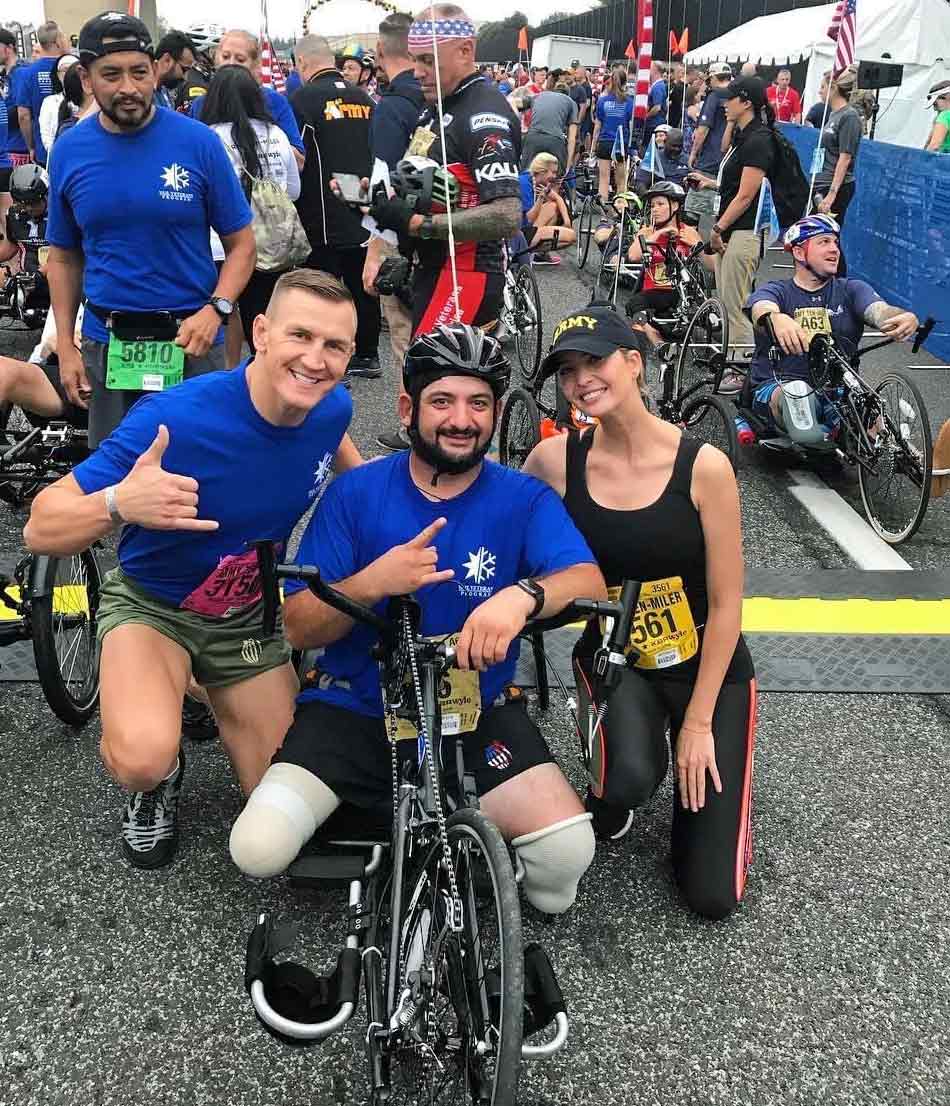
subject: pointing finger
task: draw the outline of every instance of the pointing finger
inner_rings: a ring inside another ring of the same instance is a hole
[[[422,549],[429,545],[431,541],[446,524],[447,518],[441,517],[433,521],[430,525],[426,527],[414,538],[407,543],[408,546]]]

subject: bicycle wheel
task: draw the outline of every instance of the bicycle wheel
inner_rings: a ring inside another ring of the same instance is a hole
[[[584,203],[580,213],[577,230],[576,247],[577,264],[579,269],[583,269],[587,261],[593,234],[594,210],[594,202],[589,197]]]
[[[711,388],[717,360],[724,359],[728,350],[729,330],[728,318],[725,308],[719,299],[712,297],[702,303],[688,324],[681,346],[673,383],[673,393],[680,401],[708,384]]]
[[[80,726],[87,722],[96,708],[99,691],[99,654],[96,636],[96,624],[102,578],[96,554],[91,549],[65,558],[50,558],[54,593],[30,600],[34,656],[40,683],[49,706],[61,720],[72,726]]]
[[[872,409],[868,416],[874,433],[874,448],[870,466],[859,464],[858,479],[865,513],[872,527],[886,542],[896,545],[910,538],[921,524],[929,503],[933,462],[932,437],[928,414],[916,384],[904,372],[891,371],[874,388],[879,401],[879,410]]]
[[[526,265],[519,268],[515,281],[512,316],[514,327],[516,349],[524,378],[530,382],[535,378],[540,366],[542,351],[542,319],[540,294],[536,278],[531,267]]]
[[[21,458],[0,466],[0,500],[19,508],[34,495],[41,485],[41,480],[32,478],[35,467],[25,460]],[[0,453],[4,452],[21,440],[33,427],[20,407],[4,402],[0,407]]]
[[[738,470],[739,456],[739,448],[734,416],[727,404],[720,397],[709,394],[700,394],[692,397],[685,405],[681,414],[681,420],[684,432],[689,437],[714,446],[727,456],[734,472]]]
[[[506,847],[498,829],[476,810],[462,809],[447,821],[447,837],[462,907],[462,929],[456,933],[449,927],[451,893],[440,841],[432,845],[411,882],[401,928],[400,996],[415,983],[419,999],[413,1008],[402,1001],[400,1021],[406,1031],[389,1056],[390,1102],[396,1106],[415,1104],[514,1106],[520,1072],[524,1009],[524,959],[518,892]]]
[[[616,248],[618,237],[618,231],[614,228],[605,244],[594,292],[594,299],[616,303],[616,290],[619,286],[619,280],[617,274],[617,265],[611,264],[612,260],[619,264],[619,258]]]
[[[516,386],[508,395],[501,415],[499,431],[499,456],[502,464],[517,469],[521,468],[531,451],[541,441],[540,415],[537,403],[529,390]]]

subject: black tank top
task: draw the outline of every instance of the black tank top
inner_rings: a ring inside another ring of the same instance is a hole
[[[612,510],[595,503],[587,489],[586,461],[597,429],[585,433],[570,432],[567,440],[565,507],[589,545],[609,587],[619,586],[626,577],[644,582],[679,576],[700,636],[700,651],[691,659],[673,667],[654,671],[638,669],[643,675],[694,679],[700,663],[702,634],[708,611],[706,580],[706,547],[700,516],[690,496],[693,465],[702,443],[682,435],[670,479],[656,501],[638,510]],[[747,680],[753,675],[751,657],[741,636],[725,679],[732,681]],[[579,644],[582,652],[589,655],[600,645],[601,633],[596,619],[588,624]]]

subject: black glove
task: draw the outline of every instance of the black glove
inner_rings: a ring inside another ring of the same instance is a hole
[[[371,207],[369,213],[376,222],[380,229],[393,231],[401,237],[409,236],[409,221],[415,212],[413,204],[396,196],[388,198],[385,192],[385,188],[378,188],[374,194]]]

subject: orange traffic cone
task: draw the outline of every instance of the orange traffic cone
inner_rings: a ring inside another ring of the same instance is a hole
[[[940,430],[934,446],[933,457],[933,472],[931,492],[932,496],[939,497],[950,491],[950,420],[946,420]]]

